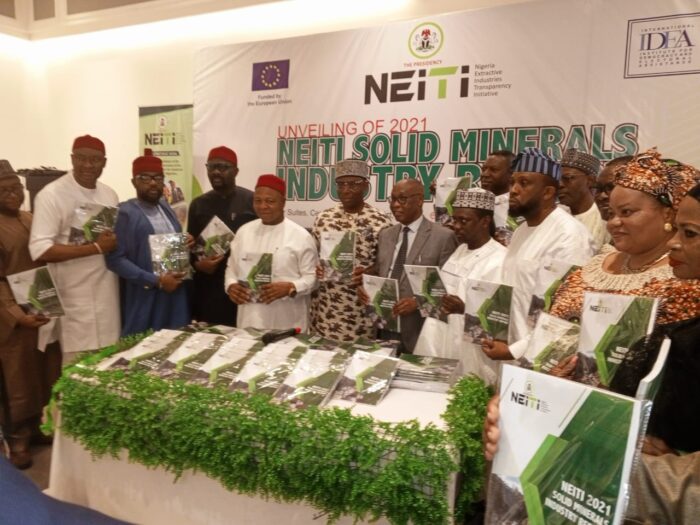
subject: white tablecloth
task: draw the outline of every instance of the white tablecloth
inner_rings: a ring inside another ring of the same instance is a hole
[[[56,498],[92,508],[119,519],[135,523],[150,525],[280,525],[305,525],[313,523],[325,524],[326,520],[316,509],[304,504],[269,501],[228,491],[216,481],[201,473],[187,472],[175,483],[173,474],[160,468],[152,469],[126,461],[127,453],[123,452],[118,460],[109,457],[93,460],[90,453],[78,443],[57,431],[54,442],[49,487],[46,492]],[[380,420],[396,422],[417,418],[423,426],[430,422],[443,429],[444,423],[439,416],[447,407],[447,396],[443,394],[396,389],[392,389],[378,406],[358,405],[334,399],[329,405],[352,409],[354,415],[368,414]],[[453,475],[448,486],[450,509],[454,499],[455,479]],[[339,521],[339,525],[352,525],[353,519],[348,517]],[[387,520],[379,520],[378,524],[387,524]]]

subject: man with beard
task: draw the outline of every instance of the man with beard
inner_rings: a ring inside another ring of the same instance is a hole
[[[513,170],[512,165],[515,155],[509,150],[498,150],[490,153],[483,165],[480,179],[482,188],[493,193],[495,197],[494,219],[496,230],[494,237],[504,246],[508,246],[514,230],[517,226],[516,220],[508,215],[509,203],[509,192]]]
[[[377,252],[378,234],[381,229],[391,225],[391,218],[365,202],[365,196],[369,188],[369,167],[366,162],[358,159],[349,159],[338,162],[335,169],[335,179],[339,204],[320,213],[315,220],[312,232],[318,247],[322,232],[347,232],[351,231],[355,233],[355,276],[361,275],[364,268],[373,267],[376,261]],[[327,338],[345,341],[350,341],[362,336],[370,336],[371,325],[365,313],[364,305],[358,301],[356,285],[351,282],[331,282],[324,280],[323,271],[320,269],[320,287],[312,296],[311,311],[311,330]]]
[[[625,156],[616,158],[608,162],[600,172],[597,178],[595,188],[596,192],[594,198],[603,220],[606,221],[610,218],[609,196],[614,186],[614,171],[620,166],[629,162],[634,157],[630,156]]]
[[[95,204],[103,206],[118,206],[118,197],[115,191],[98,180],[106,164],[105,145],[100,139],[87,135],[74,139],[71,158],[73,170],[44,187],[36,197],[29,247],[32,258],[36,261],[48,264],[63,305],[64,316],[48,324],[39,331],[39,347],[44,349],[45,343],[59,339],[64,359],[71,360],[76,352],[104,347],[118,341],[120,328],[118,279],[105,265],[104,255],[115,249],[117,241],[112,231],[103,231],[93,243],[74,245],[69,243],[71,228],[77,209],[86,204]]]
[[[559,186],[558,197],[560,203],[568,207],[575,218],[585,225],[593,239],[596,252],[611,239],[607,231],[606,225],[597,206],[595,205],[593,191],[600,168],[600,161],[591,155],[572,148],[565,151],[561,161],[561,168],[562,174]]]
[[[509,215],[525,217],[525,221],[514,232],[504,263],[503,281],[514,287],[509,340],[515,342],[509,346],[499,341],[483,341],[482,348],[491,359],[509,359],[522,357],[526,349],[528,331],[527,316],[538,268],[545,261],[556,259],[582,265],[594,254],[593,241],[586,227],[565,211],[557,207],[556,200],[561,172],[560,164],[537,148],[526,148],[516,157],[510,195]]]
[[[213,189],[191,201],[188,217],[188,231],[194,238],[198,237],[214,216],[218,217],[235,234],[239,227],[257,218],[253,206],[253,192],[236,185],[236,177],[238,173],[237,156],[233,149],[220,145],[209,152],[206,165],[208,178]],[[192,259],[195,270],[193,278],[192,309],[193,320],[232,326],[236,326],[237,305],[230,301],[224,289],[224,281],[226,265],[224,261],[226,254],[210,256],[195,254]]]
[[[154,234],[181,233],[181,228],[173,210],[163,197],[164,177],[161,159],[152,155],[152,150],[146,149],[144,156],[134,159],[132,167],[132,183],[136,191],[137,197],[120,204],[115,230],[118,240],[117,249],[107,256],[107,267],[120,277],[122,327],[121,335],[125,336],[150,329],[177,328],[188,324],[191,319],[187,291],[182,282],[185,273],[179,272],[170,272],[160,275],[154,274],[148,236]]]

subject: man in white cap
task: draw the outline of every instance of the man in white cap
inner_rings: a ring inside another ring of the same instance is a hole
[[[65,360],[67,356],[79,351],[102,348],[117,341],[120,333],[119,289],[117,276],[107,269],[104,255],[116,249],[116,236],[110,231],[103,231],[94,242],[77,245],[69,244],[69,236],[76,211],[81,205],[88,204],[116,207],[119,201],[115,191],[98,180],[107,161],[103,142],[94,136],[86,135],[75,139],[71,155],[73,170],[45,187],[37,194],[29,246],[32,258],[41,263],[48,263],[62,302],[65,315],[49,325],[51,333],[40,331],[39,346],[56,339],[60,341]]]
[[[322,232],[355,232],[355,274],[360,275],[365,268],[373,267],[376,261],[379,230],[392,224],[390,217],[364,201],[369,188],[369,167],[365,161],[353,159],[337,162],[335,169],[335,183],[340,203],[333,207],[322,212],[317,216],[311,233],[319,247]],[[351,282],[331,282],[324,279],[323,269],[319,267],[320,287],[312,296],[311,313],[311,331],[328,338],[344,341],[350,341],[362,336],[370,336],[372,327],[362,303],[358,300],[356,286]]]

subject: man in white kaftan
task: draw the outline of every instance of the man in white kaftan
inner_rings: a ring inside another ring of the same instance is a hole
[[[103,254],[112,251],[116,246],[116,240],[111,231],[103,232],[95,242],[78,245],[69,245],[69,236],[76,209],[85,203],[113,206],[118,204],[117,194],[108,186],[98,181],[106,162],[104,144],[98,139],[89,135],[75,138],[72,151],[73,170],[45,187],[37,195],[29,245],[30,253],[33,259],[48,265],[54,279],[65,312],[64,316],[39,329],[39,348],[44,348],[47,343],[59,340],[65,360],[66,354],[108,346],[118,341],[120,330],[119,288],[117,276],[107,269]]]
[[[509,339],[510,345],[494,342],[484,343],[484,351],[493,359],[510,359],[522,357],[526,349],[529,328],[527,320],[531,297],[536,285],[537,270],[543,262],[555,259],[582,265],[595,253],[592,238],[584,225],[569,214],[556,206],[557,187],[561,174],[560,165],[554,160],[536,148],[526,148],[516,159],[510,197],[511,215],[522,216],[527,220],[514,231],[504,262],[504,282],[514,287]]]
[[[255,191],[253,206],[259,218],[240,227],[231,246],[225,277],[225,289],[232,300],[238,304],[237,326],[242,328],[283,329],[298,327],[307,332],[309,324],[310,295],[317,283],[316,272],[318,257],[315,240],[303,227],[284,217],[284,210],[286,185],[283,180],[273,175],[264,175],[259,178]],[[245,261],[258,261],[261,254],[272,254],[271,282],[262,286],[259,302],[251,302],[250,289],[245,285],[248,269]]]

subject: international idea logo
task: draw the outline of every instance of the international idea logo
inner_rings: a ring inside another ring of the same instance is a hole
[[[431,22],[424,22],[414,28],[409,37],[409,49],[412,55],[419,59],[426,59],[434,56],[441,50],[444,40],[444,34],[442,29],[438,24]]]
[[[629,78],[693,74],[700,73],[700,58],[697,47],[700,40],[700,13],[692,13],[631,20],[628,21],[627,41],[624,78]]]

